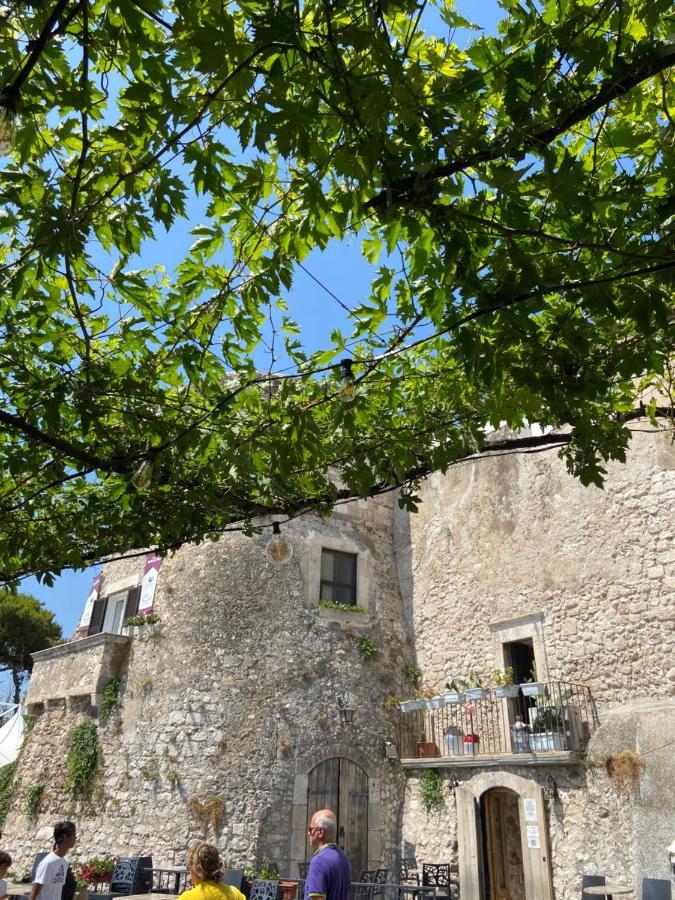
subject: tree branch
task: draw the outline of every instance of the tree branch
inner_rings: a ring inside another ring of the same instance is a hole
[[[601,84],[594,95],[574,108],[559,115],[554,125],[547,129],[524,135],[517,145],[513,145],[512,140],[505,136],[496,137],[486,148],[439,165],[424,173],[414,173],[392,182],[365,204],[365,209],[383,209],[401,204],[408,196],[432,185],[441,179],[482,163],[498,159],[518,159],[528,152],[541,149],[573,127],[644,81],[675,65],[675,44],[663,44],[656,47],[654,52],[642,60],[621,78],[607,80]]]
[[[91,453],[80,444],[75,444],[46,433],[19,415],[0,410],[0,422],[7,426],[14,431],[18,431],[39,444],[58,450],[70,459],[75,459],[93,469],[127,475],[130,470],[129,464],[113,459],[106,459]]]

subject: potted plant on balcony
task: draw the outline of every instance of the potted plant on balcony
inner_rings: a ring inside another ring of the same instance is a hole
[[[494,690],[495,696],[499,698],[514,698],[518,696],[519,690],[519,686],[514,683],[514,674],[512,666],[504,669],[494,669],[491,678]]]
[[[549,752],[566,749],[566,742],[565,735],[561,731],[563,727],[561,712],[556,707],[549,706],[538,709],[532,729],[530,740],[531,749],[540,752]]]
[[[466,687],[466,680],[459,678],[453,678],[452,680],[446,683],[447,692],[442,695],[446,704],[458,704],[462,702],[464,698],[463,692]]]
[[[537,680],[537,676],[535,664],[533,663],[529,676],[526,682],[521,683],[519,686],[524,696],[543,696],[546,690],[546,686],[544,683]]]
[[[418,757],[427,758],[435,757],[439,756],[438,746],[432,741],[427,741],[426,733],[422,731],[416,745]]]
[[[485,699],[486,693],[482,677],[479,673],[471,672],[468,679],[468,685],[464,693],[467,700],[475,701]]]
[[[474,756],[478,753],[479,749],[480,738],[478,734],[474,732],[473,725],[473,717],[476,711],[476,706],[475,702],[465,702],[463,706],[464,715],[469,718],[469,728],[463,738],[463,742],[464,754]]]

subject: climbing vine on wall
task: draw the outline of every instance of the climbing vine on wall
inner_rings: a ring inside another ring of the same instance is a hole
[[[433,808],[443,806],[445,801],[444,799],[443,780],[440,774],[434,770],[428,770],[422,773],[420,781],[420,797],[422,804],[427,812],[430,812]]]
[[[67,770],[68,774],[66,785],[73,799],[86,799],[90,797],[100,763],[101,753],[97,727],[90,719],[75,727],[70,738],[67,757]]]
[[[112,678],[106,685],[103,692],[100,710],[100,717],[102,722],[106,723],[109,719],[121,706],[121,699],[120,695],[121,683],[119,678]]]
[[[0,768],[0,832],[4,827],[5,821],[13,800],[14,795],[17,785],[14,780],[18,760]]]
[[[26,818],[31,825],[35,825],[37,822],[40,804],[42,800],[46,784],[44,777],[39,782],[30,788],[26,797],[25,808]]]

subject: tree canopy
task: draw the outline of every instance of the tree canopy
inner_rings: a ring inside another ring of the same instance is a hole
[[[14,702],[19,703],[21,687],[25,678],[32,670],[32,654],[55,644],[62,636],[61,627],[54,621],[53,614],[45,608],[38,599],[28,594],[0,589],[0,671],[11,671],[14,689]]]
[[[504,0],[499,34],[456,40],[469,26],[447,0],[249,0],[170,3],[166,0],[57,0],[6,4],[0,10],[1,135],[7,154],[0,168],[0,391],[0,580],[79,567],[134,546],[160,549],[312,510],[324,513],[337,501],[403,487],[402,502],[414,507],[418,479],[484,449],[486,424],[505,422],[515,431],[527,421],[568,430],[538,439],[558,447],[574,476],[600,484],[606,459],[623,459],[637,399],[646,384],[668,385],[673,349],[675,242],[674,15],[670,0]],[[344,326],[327,329],[321,350],[309,352],[292,308],[297,272],[331,243],[350,240],[373,268],[369,296],[348,299]],[[176,235],[196,204],[207,212],[192,228],[193,243],[175,259]],[[149,246],[165,267],[144,263]],[[672,403],[646,413],[671,417]]]

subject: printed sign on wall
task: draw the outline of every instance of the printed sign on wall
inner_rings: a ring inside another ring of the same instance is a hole
[[[88,631],[90,625],[92,613],[95,601],[97,600],[100,592],[102,580],[102,572],[99,572],[94,578],[90,593],[87,598],[77,631],[84,632]]]
[[[139,614],[147,615],[152,611],[158,574],[163,559],[151,551],[146,557],[139,601],[138,610]]]

